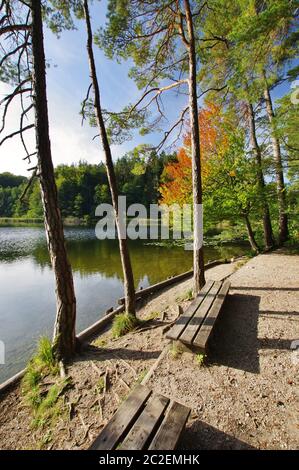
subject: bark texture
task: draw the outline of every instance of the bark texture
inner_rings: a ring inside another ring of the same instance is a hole
[[[267,83],[264,92],[264,98],[265,100],[267,113],[271,128],[271,139],[273,151],[273,154],[275,165],[276,182],[279,210],[279,245],[281,245],[289,238],[288,224],[286,196],[286,190],[284,181],[284,177],[282,163],[281,151],[280,142],[276,135],[275,130],[275,125],[274,120],[275,116],[271,97],[269,89]]]
[[[254,112],[252,104],[248,102],[249,121],[250,139],[251,144],[256,160],[258,171],[258,180],[260,192],[262,200],[263,220],[264,241],[266,250],[273,248],[274,244],[274,240],[271,221],[269,207],[266,197],[265,190],[265,184],[262,165],[262,159],[260,147],[257,140],[256,132],[255,119]]]
[[[188,33],[189,79],[189,106],[190,118],[191,140],[192,176],[193,194],[193,202],[194,208],[202,204],[202,192],[201,169],[200,140],[200,135],[198,113],[197,90],[197,79],[196,56],[193,23],[189,0],[184,0],[186,18]],[[205,284],[203,247],[201,245],[202,234],[199,233],[198,211],[194,209],[194,250],[193,267],[194,271],[193,284],[193,292],[195,296]]]
[[[49,134],[49,125],[46,86],[46,75],[41,4],[40,0],[31,1],[32,21],[33,80],[33,94],[35,113],[36,140],[38,160],[38,172],[39,176],[48,248],[53,269],[55,275],[57,308],[53,339],[54,351],[57,357],[62,359],[71,357],[75,353],[76,338],[75,333],[76,311],[76,301],[74,289],[72,271],[68,259],[65,244],[62,219],[58,206],[58,199],[53,167]]]
[[[107,134],[101,108],[100,92],[93,51],[93,38],[89,10],[88,1],[84,0],[84,11],[86,23],[87,35],[87,50],[89,62],[90,73],[94,94],[94,107],[97,124],[99,131],[102,145],[104,150],[106,170],[111,194],[113,207],[115,212],[115,217],[117,229],[122,267],[124,276],[124,288],[126,311],[132,315],[136,315],[135,304],[135,292],[133,272],[130,259],[129,251],[123,228],[121,225],[118,202],[118,194],[117,185],[112,156]]]
[[[259,252],[259,248],[255,239],[255,236],[249,219],[248,214],[244,214],[244,218],[246,226],[248,237],[252,250],[256,252],[257,253]]]

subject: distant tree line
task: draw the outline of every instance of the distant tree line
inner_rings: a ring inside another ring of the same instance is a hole
[[[87,223],[92,220],[95,214],[95,208],[102,203],[111,203],[111,197],[104,163],[97,164],[90,164],[81,160],[78,164],[60,165],[55,169],[55,177],[57,186],[60,209],[63,217],[76,217]],[[115,169],[119,194],[127,196],[127,204],[138,203],[148,206],[153,203],[157,203],[160,195],[159,188],[164,167],[168,164],[176,160],[175,154],[162,153],[158,156],[154,151],[147,157],[140,156],[137,150],[118,159],[115,163]],[[34,218],[43,216],[43,211],[38,181],[33,183],[22,202],[20,199],[28,182],[27,177],[14,175],[8,172],[0,174],[0,217],[25,217]]]

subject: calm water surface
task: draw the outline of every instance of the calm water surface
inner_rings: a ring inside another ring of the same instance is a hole
[[[6,344],[5,366],[0,364],[0,383],[23,368],[33,351],[40,336],[46,334],[51,336],[55,317],[55,304],[54,281],[47,251],[44,230],[40,227],[31,228],[23,227],[2,227],[0,231],[0,340]],[[77,331],[80,331],[101,317],[106,310],[117,303],[117,299],[123,295],[123,281],[117,241],[111,240],[98,241],[95,236],[93,229],[67,228],[66,233],[68,251],[73,270],[77,301]],[[130,242],[130,249],[136,285],[138,288],[147,286],[188,270],[192,268],[192,253],[180,248],[155,246],[138,240]],[[209,260],[237,255],[245,251],[249,247],[232,245],[219,248],[205,248],[205,259]]]

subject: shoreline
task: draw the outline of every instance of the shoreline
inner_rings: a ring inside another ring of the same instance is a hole
[[[124,299],[122,298],[117,301],[121,305],[108,313],[104,313],[98,320],[82,331],[77,335],[77,339],[82,342],[84,342],[88,340],[111,324],[115,316],[124,311]],[[179,283],[192,276],[194,270],[191,270],[186,272],[162,281],[158,283],[136,292],[136,298],[138,299],[146,297],[173,284]],[[0,396],[8,391],[12,387],[16,386],[25,374],[26,368],[24,368],[0,384]],[[216,260],[205,264],[205,271],[214,267],[220,264],[227,264],[228,260]],[[106,311],[112,310],[110,308]],[[237,259],[243,259],[241,257]]]

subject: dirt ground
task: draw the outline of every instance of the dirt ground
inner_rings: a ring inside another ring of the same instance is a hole
[[[218,266],[206,272],[206,278],[219,280],[230,276],[232,287],[213,337],[207,365],[199,367],[195,355],[185,352],[175,359],[171,350],[160,363],[148,383],[154,389],[191,407],[193,412],[179,446],[184,449],[299,448],[298,389],[298,366],[290,349],[291,341],[299,338],[298,318],[299,272],[298,256],[288,256],[281,254],[271,254],[257,256],[241,267],[239,262]],[[111,339],[109,331],[94,339],[67,370],[72,379],[71,387],[64,396],[64,412],[54,425],[36,428],[32,427],[32,415],[21,399],[18,387],[0,399],[0,449],[86,449],[135,385],[141,382],[168,342],[163,335],[164,328],[176,318],[179,304],[185,309],[189,302],[186,298],[191,287],[191,281],[186,281],[163,291],[149,300],[138,312],[140,317],[149,320],[140,329],[116,340]],[[99,390],[99,381],[104,382],[104,389]]]
[[[193,355],[184,352],[176,362],[169,357],[161,363],[149,383],[155,390],[171,396],[194,409],[181,443],[181,449],[299,449],[299,364],[291,350],[291,342],[299,338],[299,256],[287,256],[279,254],[259,255],[250,261],[230,277],[232,286],[213,338],[207,366],[199,367],[196,363]]]

